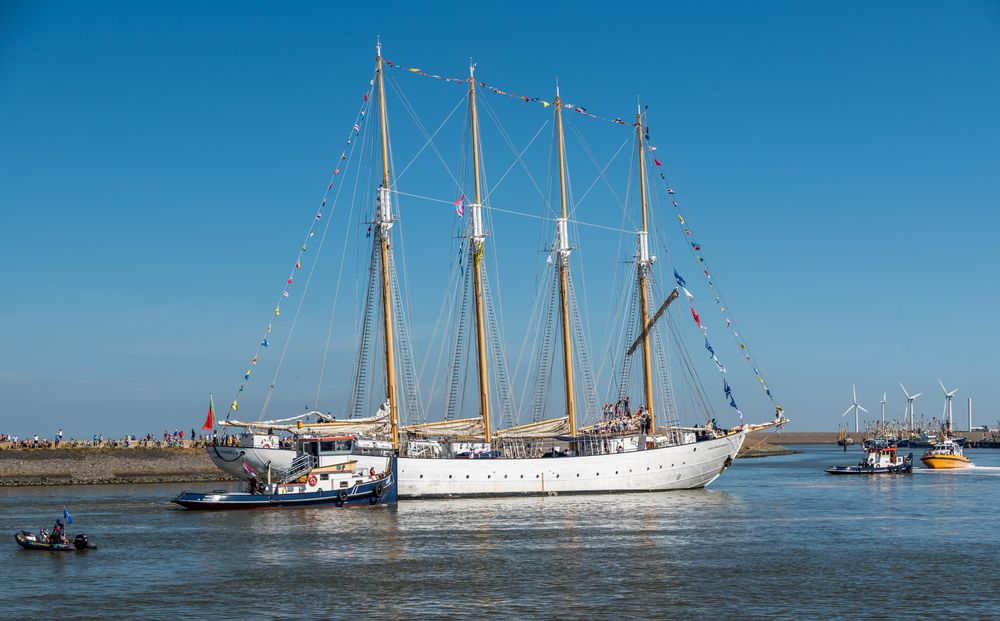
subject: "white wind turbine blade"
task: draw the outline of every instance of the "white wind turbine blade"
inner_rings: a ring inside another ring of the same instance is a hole
[[[887,395],[884,391],[881,403],[884,404],[888,402],[886,400],[887,396]]]
[[[866,413],[868,413],[868,410],[867,410],[863,407],[859,405],[857,405],[857,408],[862,411]]]
[[[904,394],[905,396],[906,394],[907,399],[910,399],[911,398],[905,387],[902,383],[899,384]]]
[[[855,405],[851,405],[842,415],[842,417],[846,416],[848,414],[853,410],[854,406]]]
[[[852,384],[852,388],[853,402],[856,403],[857,403],[856,391],[856,388],[854,384]]]
[[[942,390],[946,395],[948,392],[940,378],[939,379],[939,385],[941,386]]]
[[[909,397],[910,399],[915,400],[922,395],[922,393],[918,393]]]

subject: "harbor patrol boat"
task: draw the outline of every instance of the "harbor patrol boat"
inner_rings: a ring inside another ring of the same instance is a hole
[[[971,460],[965,456],[962,447],[956,442],[950,438],[947,438],[935,444],[921,457],[921,461],[929,468],[936,469],[951,469],[964,468],[972,465]]]

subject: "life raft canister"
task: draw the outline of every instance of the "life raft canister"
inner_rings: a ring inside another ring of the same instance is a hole
[[[308,484],[311,486],[316,486],[317,484],[317,479],[315,475],[311,474],[310,474],[307,480]]]

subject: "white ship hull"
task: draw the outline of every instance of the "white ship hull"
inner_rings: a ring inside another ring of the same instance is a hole
[[[520,459],[471,459],[399,458],[399,498],[428,498],[474,496],[488,496],[655,491],[701,488],[712,482],[731,464],[745,439],[746,433],[741,432],[728,437],[689,444],[622,453],[590,456]]]
[[[216,466],[225,472],[243,481],[249,478],[243,469],[241,457],[246,459],[248,466],[261,478],[265,477],[268,464],[274,469],[287,469],[295,457],[295,451],[291,449],[260,448],[236,446],[208,446],[206,450]]]
[[[658,491],[701,488],[715,480],[734,460],[746,437],[745,431],[727,437],[688,444],[621,453],[587,456],[513,459],[476,459],[400,457],[398,461],[399,498],[485,497],[493,496]],[[287,449],[261,449],[238,447],[208,447],[215,464],[225,471],[242,479],[247,478],[241,467],[240,452],[244,452],[248,465],[258,473],[265,473],[269,461],[273,469],[288,468],[296,453]],[[345,455],[345,460],[357,459],[359,469],[384,467],[384,456]]]

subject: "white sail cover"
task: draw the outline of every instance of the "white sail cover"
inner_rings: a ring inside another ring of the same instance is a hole
[[[441,438],[484,438],[484,428],[482,424],[482,418],[474,418],[458,419],[411,425],[403,427],[402,431],[411,437],[418,438],[428,438],[432,437]]]
[[[570,431],[569,426],[568,417],[562,417],[560,418],[550,419],[544,420],[504,429],[497,430],[493,436],[499,439],[506,438],[547,438],[566,434]]]
[[[246,422],[238,421],[221,421],[220,425],[245,428],[258,431],[287,432],[298,435],[359,435],[371,438],[379,438],[389,436],[391,429],[389,417],[388,405],[384,403],[373,417],[338,420],[328,418],[327,422],[306,424],[299,422],[292,424],[286,424],[290,421],[298,421],[307,416],[321,414],[317,412],[313,412],[297,417],[267,421]],[[321,417],[326,418],[326,414]]]

